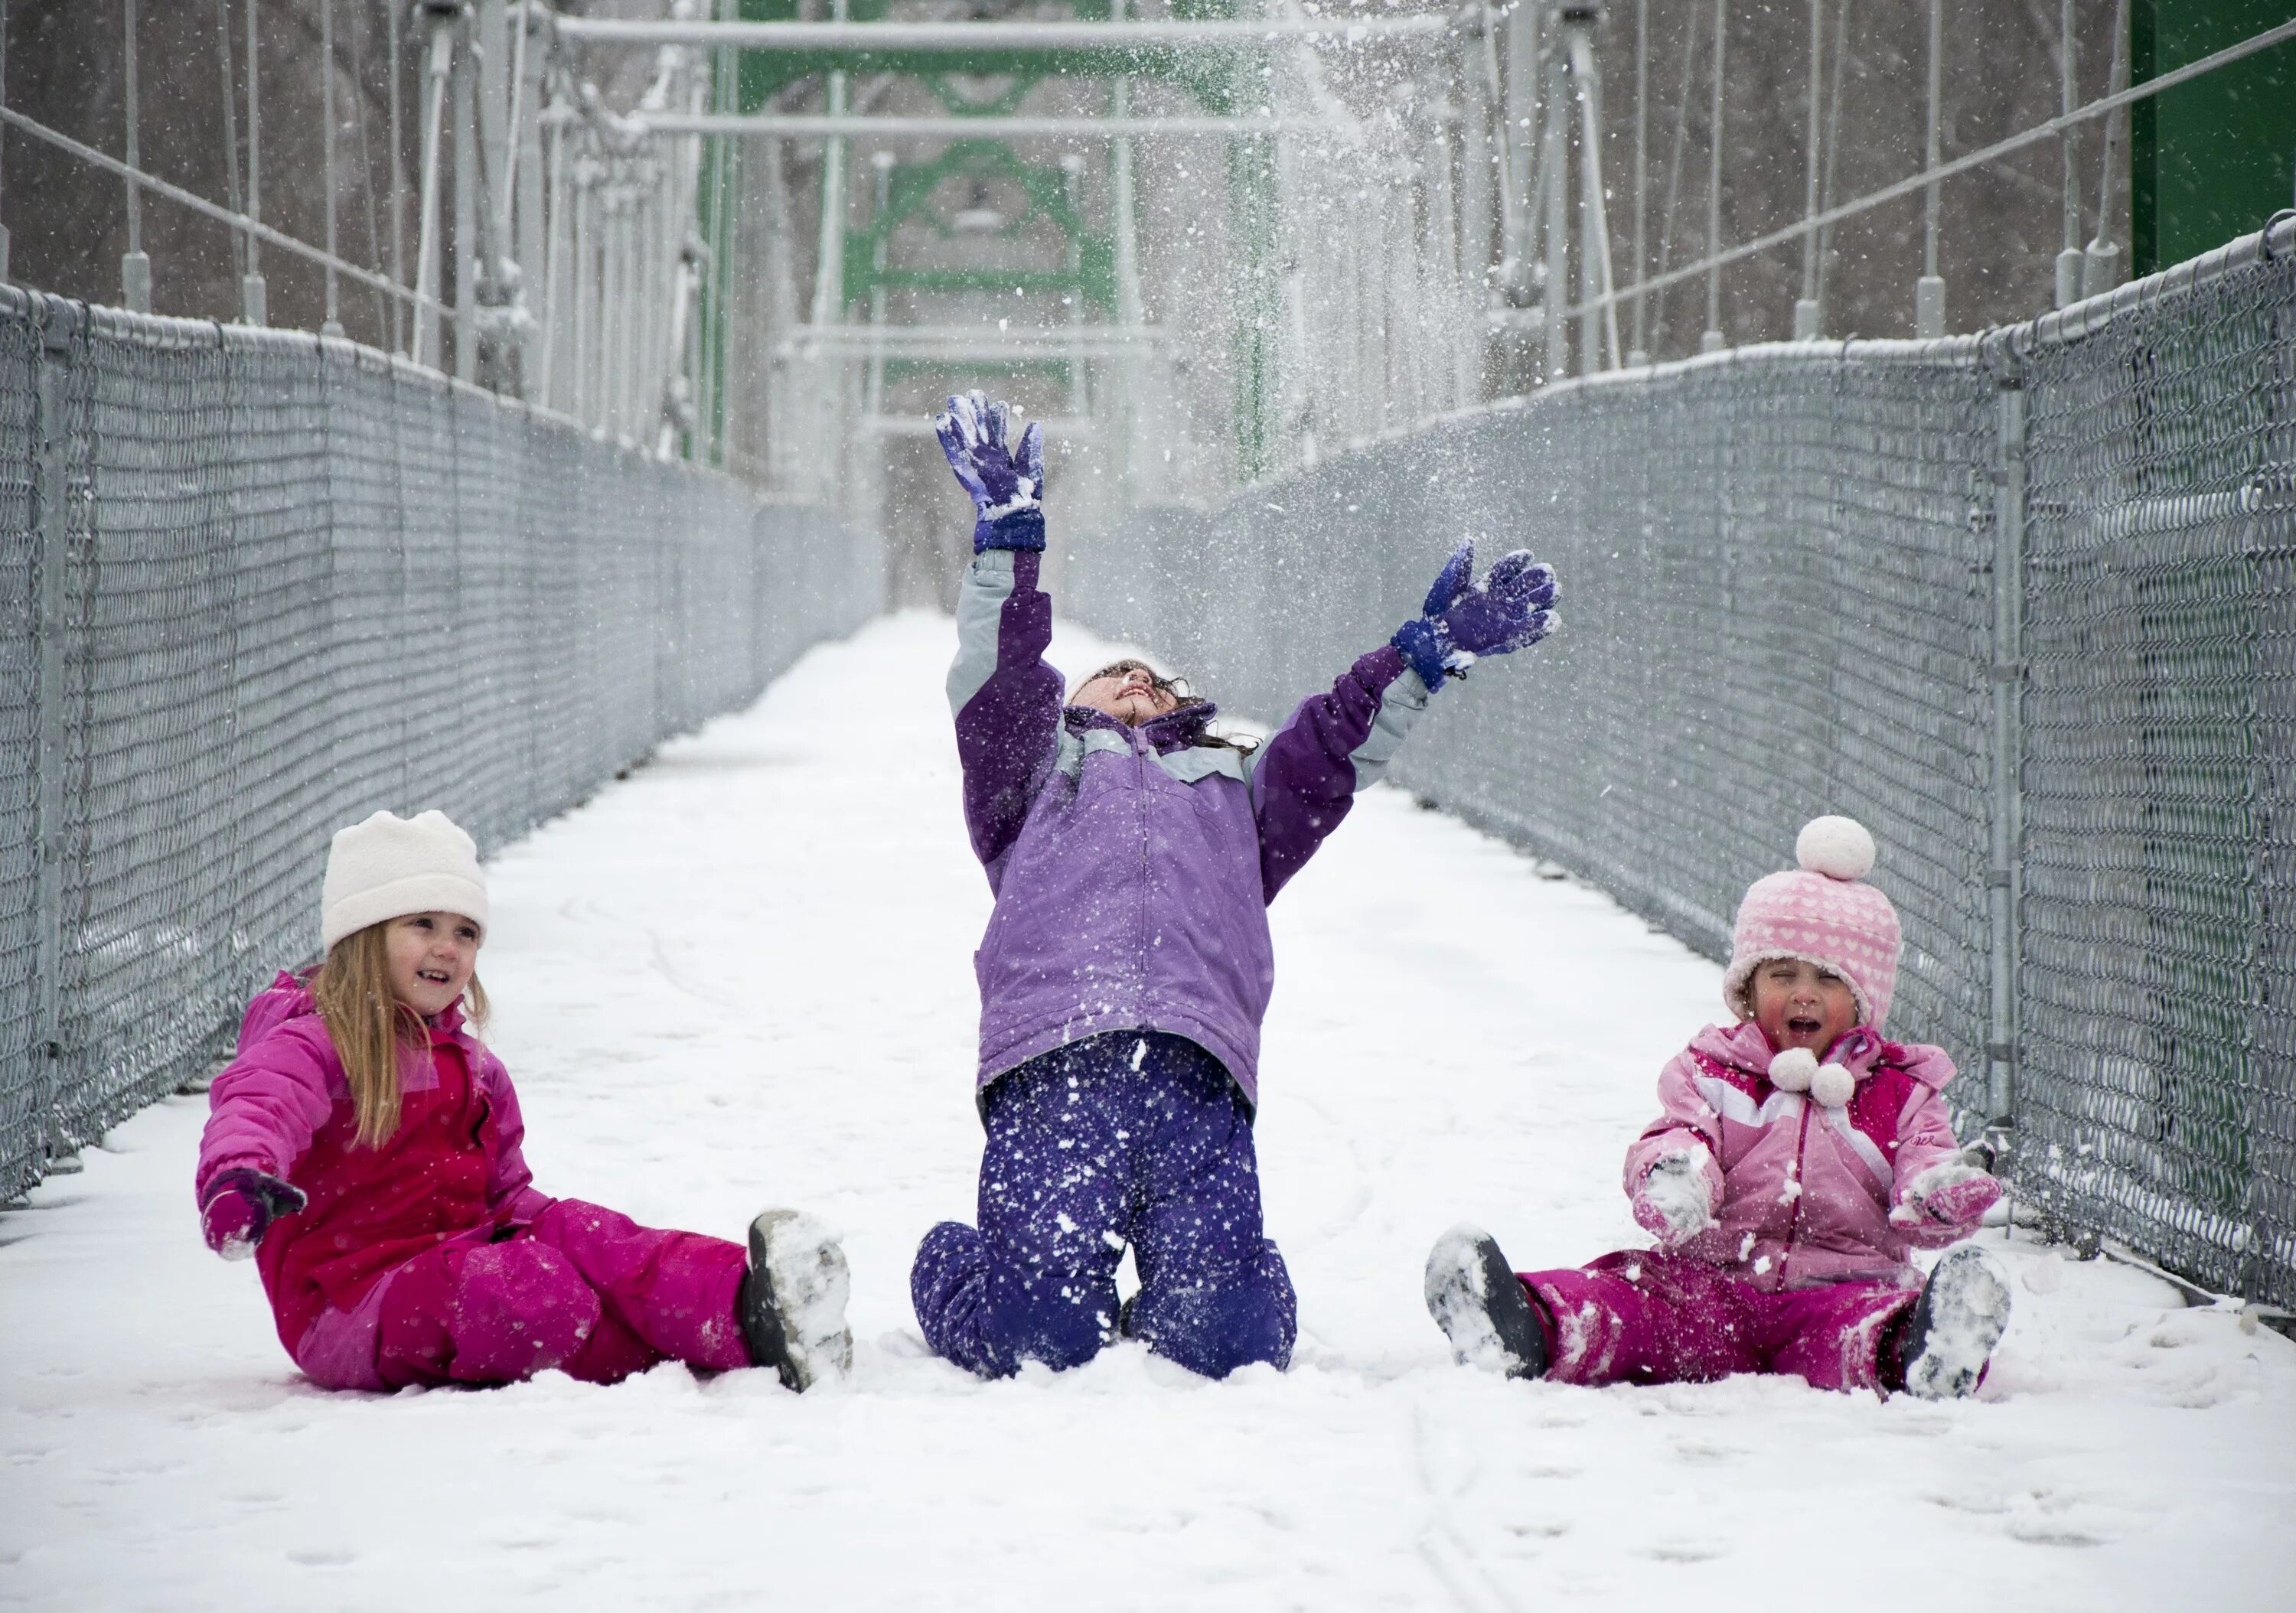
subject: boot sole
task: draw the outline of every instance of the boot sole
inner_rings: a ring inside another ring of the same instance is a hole
[[[823,1224],[798,1211],[783,1209],[762,1213],[750,1225],[750,1270],[763,1286],[762,1301],[778,1329],[782,1347],[775,1365],[785,1386],[801,1392],[819,1382],[849,1377],[852,1360],[851,1336],[844,1318],[850,1288],[848,1264],[835,1234]]]
[[[1920,1303],[1926,1314],[1926,1328],[1915,1354],[1906,1368],[1906,1390],[1917,1397],[1934,1400],[1962,1397],[1971,1394],[2006,1327],[2011,1307],[2010,1289],[1992,1262],[1979,1249],[1964,1247],[1947,1253],[1931,1273]]]
[[[1546,1363],[1544,1339],[1528,1297],[1495,1240],[1477,1228],[1463,1224],[1445,1233],[1431,1249],[1425,1267],[1423,1294],[1430,1314],[1449,1339],[1456,1362],[1510,1378],[1542,1377]]]

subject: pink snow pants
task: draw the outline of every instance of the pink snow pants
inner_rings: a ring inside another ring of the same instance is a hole
[[[396,1267],[385,1280],[377,1318],[376,1363],[383,1386],[512,1383],[554,1367],[586,1382],[611,1383],[670,1358],[703,1369],[729,1370],[751,1364],[737,1317],[738,1289],[747,1264],[742,1246],[704,1235],[642,1227],[621,1215],[578,1200],[561,1200],[529,1225],[493,1242],[453,1240]]]
[[[1917,1302],[1918,1291],[1890,1281],[1846,1281],[1792,1290],[1761,1290],[1726,1268],[1652,1249],[1608,1254],[1582,1269],[1521,1273],[1546,1332],[1550,1380],[1580,1385],[1705,1381],[1748,1372],[1800,1375],[1814,1388],[1845,1390],[1876,1387],[1881,1341],[1890,1322]]]

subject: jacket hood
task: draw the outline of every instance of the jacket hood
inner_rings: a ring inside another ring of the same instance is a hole
[[[310,978],[282,970],[271,985],[250,1001],[242,1021],[237,1046],[242,1052],[264,1036],[293,1019],[318,1015],[318,1007],[310,988]],[[429,1021],[433,1035],[457,1038],[463,1029],[464,1018],[459,1003],[450,1005]]]
[[[1933,1091],[1940,1090],[1955,1077],[1955,1066],[1942,1049],[1928,1044],[1892,1043],[1867,1028],[1859,1025],[1848,1032],[1825,1054],[1825,1061],[1842,1063],[1861,1081],[1878,1067],[1898,1068]],[[1708,1025],[1692,1040],[1692,1051],[1733,1069],[1766,1079],[1774,1051],[1759,1026],[1751,1019],[1727,1027]]]
[[[256,1042],[293,1019],[315,1015],[318,1009],[306,979],[290,972],[279,971],[273,983],[251,1000],[245,1013],[238,1041],[239,1051],[242,1052]]]
[[[1218,715],[1217,704],[1208,700],[1173,710],[1134,728],[1111,716],[1092,708],[1071,706],[1064,708],[1064,720],[1071,732],[1080,733],[1095,727],[1119,732],[1136,732],[1159,753],[1201,744],[1205,732]]]

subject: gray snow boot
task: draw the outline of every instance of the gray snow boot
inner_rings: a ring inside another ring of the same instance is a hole
[[[749,1230],[749,1268],[739,1289],[738,1316],[753,1364],[775,1368],[786,1387],[801,1392],[826,1378],[844,1379],[851,1370],[852,1346],[844,1314],[849,1294],[849,1273],[840,1245],[827,1227],[798,1211],[776,1208],[755,1217]]]
[[[1918,1397],[1939,1400],[1971,1395],[2009,1320],[2011,1299],[2008,1285],[1992,1261],[1979,1249],[1964,1245],[1947,1253],[1932,1270],[1920,1297],[1898,1331],[1894,1352],[1906,1391]]]
[[[1477,1227],[1464,1224],[1448,1231],[1434,1244],[1426,1262],[1423,1293],[1430,1314],[1449,1339],[1456,1361],[1511,1378],[1542,1378],[1548,1365],[1544,1334],[1526,1290],[1494,1240]]]

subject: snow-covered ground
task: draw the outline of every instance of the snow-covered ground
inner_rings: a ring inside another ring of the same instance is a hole
[[[858,1365],[851,1385],[798,1398],[759,1372],[702,1381],[674,1366],[606,1390],[555,1377],[501,1391],[331,1396],[304,1384],[277,1347],[253,1271],[201,1249],[188,1186],[204,1100],[177,1098],[132,1119],[0,1230],[0,1604],[57,1609],[1439,1608],[2251,1608],[2296,1603],[2296,1347],[2127,1269],[1988,1234],[2011,1272],[2019,1308],[1980,1400],[1946,1405],[1818,1394],[1788,1380],[1603,1391],[1498,1382],[1451,1366],[1417,1293],[1425,1249],[1453,1221],[1480,1220],[1522,1265],[1566,1265],[1638,1240],[1616,1179],[1662,1060],[1717,1011],[1718,970],[1587,890],[1388,789],[1377,790],[1275,909],[1280,982],[1267,1035],[1259,1142],[1269,1218],[1300,1291],[1297,1363],[1207,1384],[1123,1346],[1078,1372],[982,1385],[925,1355],[906,1298],[910,1253],[933,1220],[969,1216],[980,1142],[969,1091],[976,1002],[968,962],[988,900],[963,836],[941,677],[953,637],[945,619],[912,615],[813,653],[749,712],[719,721],[499,858],[483,975],[498,1007],[492,1038],[521,1085],[537,1182],[656,1222],[734,1235],[762,1205],[805,1205],[848,1229]],[[1099,649],[1067,634],[1062,663],[1082,668]]]

